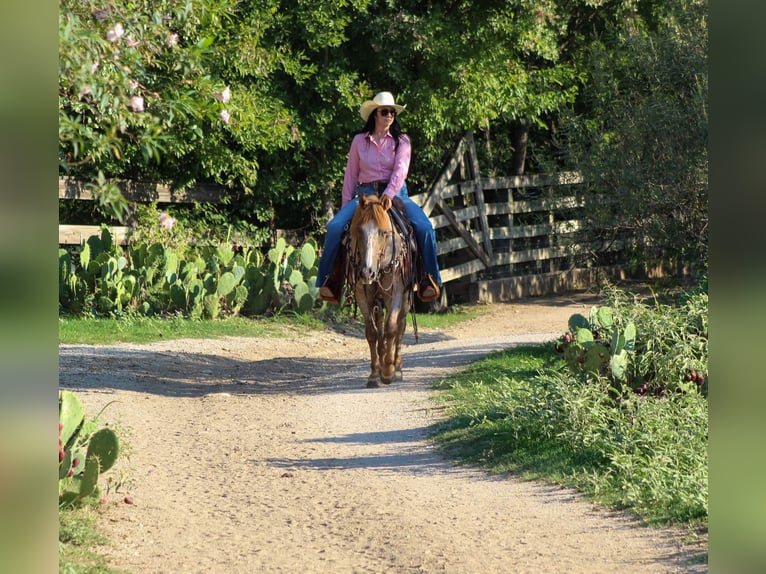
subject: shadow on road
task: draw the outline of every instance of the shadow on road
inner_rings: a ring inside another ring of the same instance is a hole
[[[551,340],[552,334],[519,337],[495,337],[456,341],[408,342],[403,349],[404,379],[390,386],[372,390],[365,388],[370,360],[359,357],[349,359],[298,357],[278,357],[259,360],[248,360],[217,354],[162,351],[115,346],[99,347],[80,345],[61,345],[59,352],[59,385],[63,388],[109,391],[126,390],[175,397],[197,397],[213,393],[227,393],[240,395],[285,393],[302,394],[353,392],[378,392],[390,389],[407,390],[407,383],[432,382],[444,376],[447,371],[466,365],[491,353],[520,344]]]

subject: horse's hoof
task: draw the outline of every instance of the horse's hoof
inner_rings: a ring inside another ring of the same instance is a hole
[[[380,387],[380,383],[378,378],[374,378],[370,377],[372,378],[368,378],[367,384],[367,388],[376,388]]]
[[[403,380],[403,372],[400,368],[395,371],[395,375],[394,380]]]
[[[395,379],[394,378],[388,379],[384,378],[381,378],[381,382],[385,385],[389,385],[394,382]]]

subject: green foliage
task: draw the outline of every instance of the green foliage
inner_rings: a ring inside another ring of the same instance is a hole
[[[606,398],[611,383],[603,379],[594,385],[573,385],[570,376],[550,372],[540,378],[539,383],[551,389],[551,401],[556,407],[560,416],[551,424],[551,432],[556,432],[557,440],[569,445],[573,452],[588,453],[589,459],[600,461],[593,470],[574,470],[572,479],[588,491],[601,494],[611,503],[658,522],[692,522],[706,519],[708,510],[708,476],[707,472],[708,408],[706,399],[700,393],[674,393],[662,398],[628,392],[618,406]]]
[[[611,506],[629,510],[652,522],[704,524],[708,510],[707,464],[708,404],[698,382],[686,381],[684,371],[692,365],[700,372],[706,372],[707,293],[701,291],[688,294],[674,306],[649,307],[614,290],[610,306],[596,307],[588,319],[580,314],[571,319],[569,335],[580,335],[580,341],[567,343],[573,350],[591,343],[589,354],[600,345],[604,352],[629,347],[630,334],[624,325],[635,323],[634,347],[623,378],[614,377],[608,362],[574,363],[548,346],[522,347],[493,355],[464,372],[438,384],[445,391],[440,400],[448,403],[448,418],[434,429],[437,440],[457,456],[500,472],[510,471],[575,486]],[[628,386],[640,376],[647,388]],[[610,348],[617,328],[617,347]]]
[[[589,320],[578,314],[570,318],[567,332],[557,340],[554,346],[564,357],[571,374],[581,381],[590,382],[604,378],[608,379],[617,394],[626,386],[641,395],[648,393],[659,396],[678,391],[707,395],[708,331],[707,313],[708,297],[706,290],[699,290],[685,295],[682,301],[674,305],[662,304],[655,299],[652,305],[642,302],[638,296],[631,297],[614,287],[608,287],[604,292],[611,306],[593,307]]]
[[[98,481],[100,474],[110,469],[115,463],[119,454],[119,442],[114,431],[108,428],[98,429],[96,420],[86,420],[83,406],[77,395],[70,391],[59,391],[59,507],[66,507],[80,505],[86,500],[99,497]]]
[[[298,250],[280,238],[265,259],[257,250],[227,243],[189,243],[188,235],[174,226],[168,229],[146,233],[131,240],[125,249],[114,244],[109,230],[105,226],[100,237],[92,236],[79,250],[79,265],[75,264],[71,253],[62,249],[59,253],[59,301],[61,310],[76,314],[91,314],[98,316],[177,314],[192,318],[216,319],[223,316],[235,316],[242,312],[250,315],[285,311],[308,312],[322,304],[315,285],[318,261],[315,241],[309,240]],[[156,242],[145,241],[140,237],[156,238]]]
[[[607,199],[588,211],[594,228],[611,230],[604,239],[626,239],[626,248],[634,261],[643,262],[665,258],[693,264],[700,273],[707,267],[708,189],[708,157],[707,2],[703,0],[675,0],[671,2],[647,4],[624,20],[610,22],[599,39],[589,43],[584,53],[583,68],[588,74],[576,107],[562,118],[559,134],[572,165],[583,172],[593,195]]]
[[[518,133],[529,134],[527,161],[536,170],[583,169],[595,194],[617,199],[588,211],[596,229],[609,229],[604,240],[626,239],[636,261],[663,256],[706,266],[707,180],[707,3],[701,0],[675,0],[663,3],[607,2],[591,0],[528,2],[524,0],[438,3],[349,1],[300,2],[211,0],[141,3],[62,0],[59,13],[59,172],[89,179],[102,214],[123,221],[130,209],[112,180],[117,177],[163,182],[180,189],[211,181],[230,189],[230,209],[177,208],[175,215],[195,237],[209,239],[208,230],[229,228],[262,243],[272,227],[317,231],[337,207],[351,134],[360,128],[359,104],[379,90],[389,90],[409,106],[399,119],[415,145],[408,183],[412,193],[423,192],[442,168],[455,140],[467,129],[477,134],[485,175],[507,175],[517,156]],[[269,296],[250,305],[265,307]]]
[[[127,213],[127,204],[109,178],[122,177],[174,182],[179,188],[204,180],[251,189],[257,178],[258,162],[253,151],[283,148],[293,137],[291,116],[278,99],[268,95],[254,78],[263,77],[280,69],[290,69],[293,74],[301,75],[300,57],[286,50],[277,60],[262,52],[257,58],[260,65],[243,76],[228,62],[252,52],[252,41],[247,52],[241,50],[253,31],[273,19],[274,3],[245,5],[227,0],[191,0],[182,3],[166,1],[135,4],[121,0],[108,4],[63,0],[59,12],[59,160],[63,173],[93,178],[94,195],[121,221]]]

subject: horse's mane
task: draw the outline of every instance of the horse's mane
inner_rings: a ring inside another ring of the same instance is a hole
[[[367,196],[365,205],[357,207],[351,222],[351,237],[358,238],[359,228],[369,222],[373,220],[378,227],[387,231],[391,229],[391,222],[389,217],[376,195]]]

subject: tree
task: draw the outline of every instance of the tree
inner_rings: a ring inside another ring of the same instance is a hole
[[[409,106],[400,119],[415,144],[409,182],[412,192],[423,191],[440,170],[456,139],[466,130],[483,133],[484,169],[505,174],[565,167],[585,170],[595,192],[619,197],[620,217],[609,211],[599,211],[602,223],[615,221],[614,232],[639,229],[645,253],[668,251],[683,257],[706,257],[706,93],[707,6],[705,0],[670,0],[662,3],[631,0],[450,0],[443,2],[404,0],[297,0],[237,0],[133,1],[60,0],[59,154],[61,173],[91,178],[103,208],[122,218],[128,206],[109,179],[120,177],[168,182],[179,188],[212,181],[228,187],[233,202],[259,225],[303,227],[316,232],[338,204],[346,156],[353,133],[360,128],[359,104],[384,89]]]
[[[472,2],[456,0],[451,2],[377,2],[371,10],[371,18],[360,27],[352,37],[352,46],[370,45],[368,50],[357,50],[356,64],[366,78],[402,94],[413,110],[408,121],[416,130],[421,147],[418,152],[426,163],[443,161],[444,141],[451,141],[465,130],[483,130],[487,137],[494,129],[502,139],[512,134],[512,165],[502,170],[523,173],[525,164],[525,142],[531,128],[547,129],[547,119],[575,99],[579,77],[577,67],[561,58],[561,50],[568,33],[569,9],[565,3],[546,0],[532,3],[524,0],[487,0]]]
[[[561,136],[565,139],[572,163],[585,174],[592,192],[608,199],[604,206],[591,212],[599,227],[609,228],[614,237],[629,236],[632,254],[637,262],[671,258],[680,262],[697,264],[699,271],[707,267],[707,128],[707,5],[705,0],[676,0],[644,6],[621,24],[615,21],[600,40],[590,44],[587,56],[587,80],[577,105],[564,119]]]
[[[122,220],[127,213],[127,203],[109,179],[119,177],[170,182],[180,189],[200,181],[213,181],[246,191],[254,187],[258,171],[257,151],[284,148],[292,142],[294,119],[279,99],[269,93],[269,81],[250,81],[253,75],[263,78],[279,68],[301,73],[300,63],[289,52],[282,54],[262,51],[248,36],[262,17],[265,22],[277,12],[278,2],[247,6],[233,0],[188,0],[180,4],[169,0],[132,2],[119,0],[106,4],[92,0],[61,0],[59,18],[59,159],[61,173],[95,179],[94,195],[112,215]],[[235,84],[237,65],[249,67],[241,82]]]

